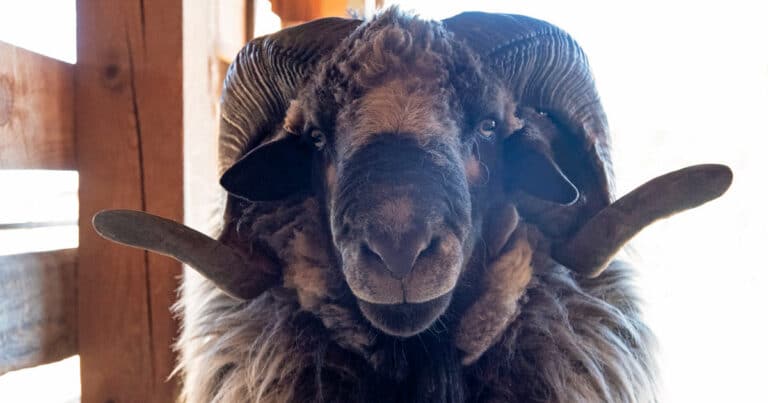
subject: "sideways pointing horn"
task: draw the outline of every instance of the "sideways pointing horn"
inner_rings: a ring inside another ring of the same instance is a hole
[[[732,183],[732,172],[727,166],[714,164],[692,166],[660,176],[644,184],[603,209],[585,224],[573,237],[554,248],[553,258],[576,272],[588,277],[597,277],[607,266],[618,251],[634,236],[653,222],[701,205],[722,195]],[[195,230],[176,222],[143,212],[128,210],[104,210],[93,217],[93,225],[99,235],[115,242],[172,257],[192,267],[229,295],[242,299],[255,298],[278,281],[279,271],[277,264],[265,253],[256,249],[246,258],[227,245]]]
[[[172,257],[190,266],[217,285],[220,289],[232,296],[242,299],[253,299],[278,281],[278,271],[277,264],[265,254],[255,250],[246,258],[227,245],[195,230],[176,222],[140,211],[124,210],[104,210],[93,216],[93,225],[97,233],[108,240]]]
[[[644,228],[658,220],[701,205],[722,195],[729,187],[732,181],[732,171],[727,166],[714,164],[692,166],[660,176],[642,185],[623,197],[604,208],[576,232],[576,235],[553,250],[553,257],[561,263],[573,270],[588,277],[597,277],[611,261],[613,257],[627,242]]]

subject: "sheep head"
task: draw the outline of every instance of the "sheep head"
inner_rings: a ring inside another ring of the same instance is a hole
[[[490,210],[519,190],[556,204],[568,205],[576,202],[580,194],[552,159],[547,138],[537,130],[536,121],[542,119],[534,110],[518,109],[511,92],[493,71],[485,71],[481,62],[465,43],[457,40],[439,23],[419,20],[391,13],[366,25],[350,35],[319,68],[288,109],[283,132],[278,139],[252,150],[223,174],[221,183],[230,193],[255,202],[287,198],[301,192],[317,195],[322,199],[330,231],[331,244],[346,281],[364,315],[378,328],[396,336],[409,336],[425,330],[446,309],[457,284],[475,253],[480,252],[485,219],[494,219]]]
[[[703,166],[660,178],[613,204],[606,120],[582,51],[567,34],[548,24],[525,17],[468,13],[440,23],[418,20],[391,10],[366,24],[336,19],[322,20],[282,32],[246,47],[230,69],[223,98],[221,183],[230,195],[225,227],[238,220],[244,204],[314,196],[320,205],[326,245],[363,315],[380,331],[405,338],[425,330],[446,310],[464,276],[479,271],[511,242],[521,217],[552,242],[551,256],[580,275],[597,276],[625,241],[655,219],[701,204],[722,194],[730,182],[730,170],[721,166]],[[198,267],[226,291],[241,298],[254,298],[278,278],[274,254],[237,239],[225,230],[220,240],[191,243],[184,231],[164,223],[140,228],[124,219],[126,212],[107,212],[96,219],[97,228],[109,238],[135,246],[158,250]],[[147,238],[167,240],[161,248]],[[647,196],[663,190],[655,199]]]

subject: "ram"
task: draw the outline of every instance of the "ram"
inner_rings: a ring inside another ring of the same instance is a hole
[[[701,204],[723,194],[731,183],[731,170],[721,165],[699,165],[661,176],[614,202],[607,122],[583,52],[565,32],[545,22],[521,16],[465,13],[441,22],[425,21],[392,8],[367,22],[338,19],[319,20],[251,41],[240,53],[228,71],[222,102],[220,153],[223,187],[228,194],[217,241],[172,221],[139,212],[108,210],[93,218],[97,230],[109,239],[171,255],[197,269],[204,277],[186,276],[180,306],[184,326],[178,345],[184,397],[189,402],[457,402],[474,401],[535,402],[640,402],[657,400],[652,334],[642,321],[629,267],[613,257],[634,234],[655,220]]]

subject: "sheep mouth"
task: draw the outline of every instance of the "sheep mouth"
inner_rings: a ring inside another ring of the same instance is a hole
[[[451,292],[425,302],[417,303],[377,304],[368,302],[358,299],[358,304],[363,315],[378,329],[390,335],[400,337],[410,337],[425,331],[444,313],[451,299]]]

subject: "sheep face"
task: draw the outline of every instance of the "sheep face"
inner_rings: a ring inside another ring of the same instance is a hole
[[[472,237],[472,205],[465,166],[471,155],[468,137],[462,141],[459,125],[445,98],[435,95],[435,89],[413,88],[410,92],[407,80],[395,80],[373,90],[341,111],[330,158],[326,159],[325,181],[333,241],[340,254],[345,278],[365,316],[378,327],[391,334],[410,335],[422,331],[436,319],[447,307],[474,241]]]
[[[497,85],[487,78],[471,51],[453,39],[439,23],[409,20],[410,26],[375,22],[351,35],[290,105],[284,125],[286,132],[280,140],[253,150],[230,169],[221,181],[228,190],[254,200],[277,199],[314,184],[314,192],[324,204],[328,231],[339,267],[364,316],[383,332],[407,337],[425,330],[445,311],[476,247],[482,213],[474,200],[490,188],[488,172],[496,158],[496,131],[507,127],[502,118],[504,107]],[[266,193],[252,182],[257,173],[272,171],[285,164],[278,190]],[[294,161],[313,161],[297,169]],[[241,187],[234,178],[243,177]]]
[[[566,188],[558,197],[570,203],[578,193],[542,150],[511,145],[509,138],[533,138],[534,130],[523,131],[523,121],[518,118],[515,106],[489,74],[485,74],[477,59],[463,43],[453,40],[440,24],[410,19],[407,25],[373,23],[356,32],[331,56],[291,104],[284,123],[285,131],[281,139],[251,151],[223,176],[222,183],[230,192],[255,200],[278,199],[314,185],[314,192],[324,203],[329,233],[338,265],[364,316],[384,333],[408,337],[426,329],[447,309],[459,281],[474,260],[481,235],[487,232],[483,225],[485,212],[498,206],[513,179],[503,172],[521,172],[505,160],[528,161],[534,155],[534,168],[551,171],[549,184],[536,183],[537,188]],[[510,214],[499,233],[508,236],[514,228],[517,214]],[[266,187],[257,177],[267,175],[279,176],[280,182]]]
[[[309,136],[319,149],[320,176],[332,239],[347,284],[356,298],[362,313],[374,326],[391,335],[409,336],[427,329],[448,307],[452,293],[472,254],[477,238],[474,226],[477,216],[470,184],[478,182],[480,177],[478,139],[474,124],[494,107],[487,102],[489,88],[480,68],[468,50],[456,42],[437,24],[418,21],[407,27],[374,24],[358,34],[362,40],[350,41],[350,46],[338,52],[318,80],[310,84],[289,110],[286,125],[289,131]],[[329,97],[327,88],[335,89]],[[476,105],[468,106],[471,98]]]

